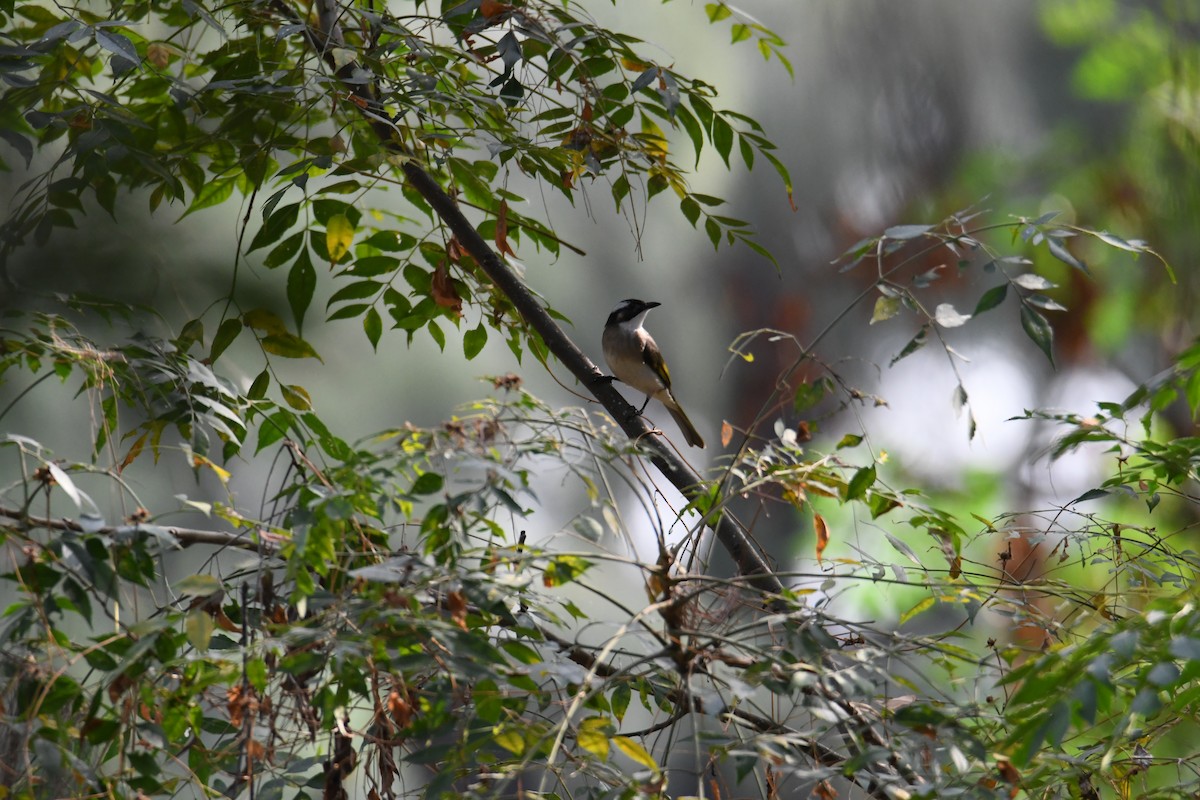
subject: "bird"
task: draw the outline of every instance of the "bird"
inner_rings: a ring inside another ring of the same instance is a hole
[[[658,399],[666,408],[682,431],[685,440],[690,446],[705,448],[705,442],[673,395],[668,367],[656,342],[643,326],[646,316],[650,310],[661,305],[657,302],[634,299],[627,299],[620,302],[608,317],[602,336],[602,350],[606,361],[615,378],[646,395],[646,399],[638,413],[643,413],[651,398]]]

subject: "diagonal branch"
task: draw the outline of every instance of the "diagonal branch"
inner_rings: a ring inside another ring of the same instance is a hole
[[[684,496],[693,499],[704,494],[704,480],[654,433],[652,428],[622,396],[584,352],[566,334],[514,271],[495,253],[440,184],[404,150],[394,127],[383,119],[374,88],[370,84],[343,80],[357,68],[357,64],[336,64],[333,52],[346,47],[339,25],[333,24],[318,31],[306,26],[311,43],[350,94],[362,102],[356,104],[385,148],[408,156],[400,167],[410,184],[425,199],[493,283],[508,298],[526,323],[540,335],[552,353],[593,395],[631,438],[642,443],[654,465]],[[750,577],[755,588],[765,593],[778,596],[785,590],[769,563],[739,522],[726,512],[715,509],[706,520],[743,575]],[[336,0],[316,0],[315,9],[321,23],[337,19],[342,9]],[[296,14],[280,0],[274,6],[288,14],[293,21],[300,21]]]

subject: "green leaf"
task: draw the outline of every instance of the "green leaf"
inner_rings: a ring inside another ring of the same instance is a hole
[[[687,133],[692,143],[696,157],[696,165],[698,167],[704,141],[704,130],[694,115],[685,107],[681,105],[676,108],[676,116],[677,124],[682,126]]]
[[[286,290],[288,300],[293,316],[297,330],[302,332],[305,313],[311,303],[317,283],[317,276],[307,249],[304,249],[293,265],[289,272]]]
[[[284,400],[290,407],[299,411],[308,411],[312,409],[312,405],[311,398],[307,391],[302,386],[294,385],[281,384],[280,389]]]
[[[1054,257],[1076,269],[1086,274],[1090,274],[1089,269],[1083,261],[1077,258],[1054,236],[1046,236],[1045,240],[1049,250]]]
[[[973,313],[976,316],[984,312],[996,307],[1002,303],[1006,297],[1009,284],[1005,283],[990,289],[981,296]]]
[[[220,580],[211,574],[193,574],[184,577],[175,584],[175,591],[181,595],[193,597],[205,597],[215,594],[223,588]]]
[[[441,490],[444,484],[444,480],[441,475],[433,472],[427,472],[420,475],[412,486],[411,493],[417,495],[427,495],[436,493]]]
[[[874,484],[876,480],[876,469],[874,465],[858,469],[847,485],[845,500],[849,501],[858,499],[864,496],[868,488]]]
[[[267,369],[264,368],[256,377],[252,383],[247,393],[247,398],[251,400],[259,400],[265,397],[266,392],[270,384],[270,375]]]
[[[780,178],[784,183],[789,204],[795,211],[793,183],[788,170],[780,160],[772,153],[768,150],[760,150],[761,154],[771,163]]]
[[[287,333],[286,326],[283,320],[272,311],[259,307],[244,312],[241,319],[245,326],[266,333]]]
[[[898,296],[893,296],[881,295],[876,301],[871,319],[869,323],[872,325],[890,319],[898,314],[902,308],[902,299]]]
[[[728,169],[730,166],[730,156],[733,144],[734,132],[731,126],[722,116],[715,114],[712,119],[711,140]]]
[[[350,319],[364,314],[372,305],[365,303],[352,303],[343,306],[328,315],[327,321],[334,321],[342,319]]]
[[[295,257],[304,243],[305,231],[300,231],[288,237],[278,244],[263,260],[264,267],[271,269],[281,266]]]
[[[232,196],[236,181],[232,178],[219,178],[206,183],[196,195],[192,202],[180,219],[184,218],[196,211],[221,204]]]
[[[197,651],[202,652],[208,650],[216,625],[214,618],[200,606],[189,611],[185,620],[185,633],[188,643]]]
[[[102,28],[96,28],[94,32],[96,42],[105,50],[128,61],[133,65],[139,64],[141,60],[133,43],[128,37],[120,33]]]
[[[478,326],[468,331],[464,334],[463,343],[464,354],[467,360],[472,360],[481,352],[487,341],[488,336],[486,326],[481,322]]]
[[[918,332],[890,362],[888,366],[893,366],[899,361],[915,352],[926,344],[928,333],[928,324],[925,324]]]
[[[210,364],[216,362],[219,357],[237,337],[243,329],[243,324],[239,318],[230,318],[224,320],[220,325],[214,337],[208,360]]]
[[[285,332],[270,334],[261,339],[260,343],[264,350],[275,355],[288,358],[316,358],[320,361],[320,357],[312,346],[300,337],[290,333]]]
[[[333,294],[327,302],[327,308],[336,303],[351,300],[359,300],[371,297],[379,293],[383,285],[373,280],[361,280],[343,287]]]
[[[743,23],[737,23],[730,27],[732,36],[731,43],[735,43],[749,39],[753,36],[750,26]]]
[[[400,260],[393,256],[376,255],[378,256],[367,256],[357,259],[352,268],[343,274],[353,275],[360,277],[373,277],[394,272],[400,267]]]
[[[721,237],[721,228],[714,218],[708,217],[705,222],[705,230],[709,238],[715,249],[719,248]]]
[[[731,16],[731,9],[723,2],[718,3],[710,3],[705,5],[705,10],[710,22],[717,22],[725,19]]]
[[[363,325],[364,331],[374,350],[376,350],[382,334],[382,321],[380,315],[374,306],[370,306],[363,318]]]
[[[916,238],[932,230],[933,226],[916,224],[918,225],[900,225],[891,227],[885,230],[884,235],[885,237],[897,240],[906,240]]]
[[[628,680],[621,680],[615,687],[610,696],[610,706],[614,715],[619,722],[623,720],[631,699],[631,688]]]
[[[1024,303],[1021,308],[1021,321],[1023,329],[1029,337],[1044,353],[1052,365],[1054,364],[1053,353],[1053,330],[1045,317]]]
[[[288,410],[280,409],[263,421],[259,429],[259,434],[255,449],[256,454],[272,444],[284,438],[294,420],[294,416]]]
[[[681,202],[680,207],[683,214],[694,228],[696,227],[701,211],[700,205],[691,196],[687,196]]]
[[[830,387],[828,380],[824,379],[819,379],[810,383],[803,383],[797,388],[792,406],[796,412],[802,412],[814,406],[823,399]]]
[[[300,207],[300,203],[292,203],[275,210],[265,221],[251,242],[247,252],[251,252],[279,241],[283,234],[294,225],[298,218]]]

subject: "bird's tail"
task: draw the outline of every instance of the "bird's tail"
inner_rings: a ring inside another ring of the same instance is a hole
[[[673,397],[670,402],[663,403],[681,430],[688,445],[701,448],[705,448],[705,442],[682,408],[677,402],[673,402]]]

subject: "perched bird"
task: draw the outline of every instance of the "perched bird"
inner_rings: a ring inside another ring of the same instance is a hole
[[[648,396],[639,413],[643,411],[651,398],[656,398],[665,406],[680,428],[687,444],[704,449],[705,442],[672,394],[668,367],[656,342],[643,326],[647,313],[661,303],[627,299],[618,304],[609,316],[602,335],[602,348],[606,362],[617,379]]]

